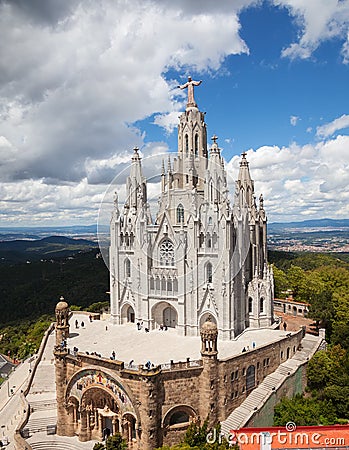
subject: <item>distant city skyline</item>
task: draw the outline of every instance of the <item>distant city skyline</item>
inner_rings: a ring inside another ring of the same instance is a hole
[[[200,110],[205,111],[209,137],[216,133],[231,178],[236,179],[241,152],[246,152],[257,194],[263,193],[269,222],[277,222],[329,217],[336,219],[349,217],[348,187],[349,105],[349,0],[225,0],[214,2],[141,0],[118,2],[103,0],[97,3],[77,0],[46,1],[2,0],[0,4],[0,98],[0,194],[1,226],[52,226],[96,223],[100,203],[109,184],[119,172],[126,173],[134,145],[138,146],[145,161],[145,174],[158,182],[160,158],[156,155],[177,152],[177,128],[179,112],[185,109],[186,93],[176,87],[186,82],[188,75],[203,82],[194,92]],[[122,202],[124,174],[118,178],[116,189]],[[159,189],[150,185],[150,195]]]

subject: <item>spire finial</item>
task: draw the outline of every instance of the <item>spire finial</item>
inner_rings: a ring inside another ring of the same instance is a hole
[[[138,160],[140,160],[139,154],[138,151],[139,153],[139,149],[136,145],[133,149],[134,152],[132,158],[133,161]]]
[[[241,154],[242,158],[242,159],[240,163],[240,167],[245,166],[249,167],[248,166],[248,162],[246,158],[247,154],[245,151]]]
[[[215,133],[211,138],[211,140],[215,143],[213,144],[217,144],[217,142],[216,142],[218,139],[217,135]]]

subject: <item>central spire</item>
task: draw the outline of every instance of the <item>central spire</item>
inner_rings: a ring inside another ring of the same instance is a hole
[[[179,85],[178,88],[183,89],[181,90],[188,88],[188,95],[187,108],[193,107],[197,107],[197,105],[194,99],[194,86],[199,86],[202,82],[202,80],[198,81],[196,81],[192,80],[191,76],[188,76],[188,81],[183,85]]]

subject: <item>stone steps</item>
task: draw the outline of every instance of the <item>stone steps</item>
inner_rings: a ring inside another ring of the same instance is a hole
[[[319,347],[321,343],[321,338],[307,335],[302,341],[303,349],[299,351],[291,358],[280,365],[276,370],[276,371],[266,377],[250,394],[243,402],[242,404],[233,411],[226,420],[221,422],[221,429],[223,433],[228,434],[229,430],[237,430],[246,425],[255,412],[260,409],[267,400],[282,384],[289,375],[295,372],[299,366],[306,363],[316,351]]]
[[[57,404],[57,402],[53,399],[51,400],[44,400],[34,401],[30,401],[29,404],[31,408],[32,412],[48,410],[56,410]]]
[[[33,450],[78,450],[82,447],[77,446],[75,443],[62,442],[58,442],[54,440],[46,440],[44,441],[34,442],[30,444]],[[93,446],[91,444],[91,450]]]
[[[28,429],[30,434],[32,434],[40,432],[45,432],[47,428],[47,426],[56,425],[57,417],[57,416],[36,417],[30,416],[29,420],[26,426],[24,427]]]

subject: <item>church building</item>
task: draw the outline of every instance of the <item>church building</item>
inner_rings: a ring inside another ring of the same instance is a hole
[[[132,157],[130,173],[127,179],[127,199],[120,211],[116,192],[111,224],[110,266],[111,314],[113,323],[141,322],[150,330],[161,326],[174,327],[183,335],[194,336],[199,335],[201,326],[210,314],[217,326],[220,339],[229,340],[237,336],[247,327],[256,328],[270,326],[273,321],[273,275],[267,263],[267,221],[261,194],[257,204],[246,155],[243,154],[232,200],[229,195],[228,179],[223,158],[215,135],[211,149],[207,148],[207,130],[204,113],[199,110],[194,98],[194,85],[200,84],[189,77],[188,82],[180,88],[188,88],[188,99],[186,109],[179,117],[177,154],[171,160],[171,152],[166,165],[162,164],[159,206],[156,218],[151,217],[147,194],[147,181],[142,172],[141,158],[136,147]]]
[[[170,154],[167,163],[162,165],[159,202],[156,217],[152,217],[139,151],[135,147],[126,184],[127,196],[123,207],[119,206],[116,192],[110,225],[111,241],[109,252],[111,309],[110,316],[94,320],[88,312],[71,312],[63,298],[56,306],[56,341],[54,346],[58,435],[76,437],[81,441],[101,440],[107,435],[119,432],[127,440],[129,449],[148,450],[180,442],[191,422],[202,423],[207,417],[209,426],[226,421],[264,379],[297,354],[304,336],[303,329],[293,333],[279,330],[279,323],[273,323],[273,273],[267,262],[267,222],[262,195],[257,203],[246,154],[242,154],[239,172],[230,198],[228,176],[215,135],[208,150],[205,114],[199,110],[194,98],[194,87],[201,83],[190,79],[181,88],[189,90],[186,109],[179,117],[177,154]]]

